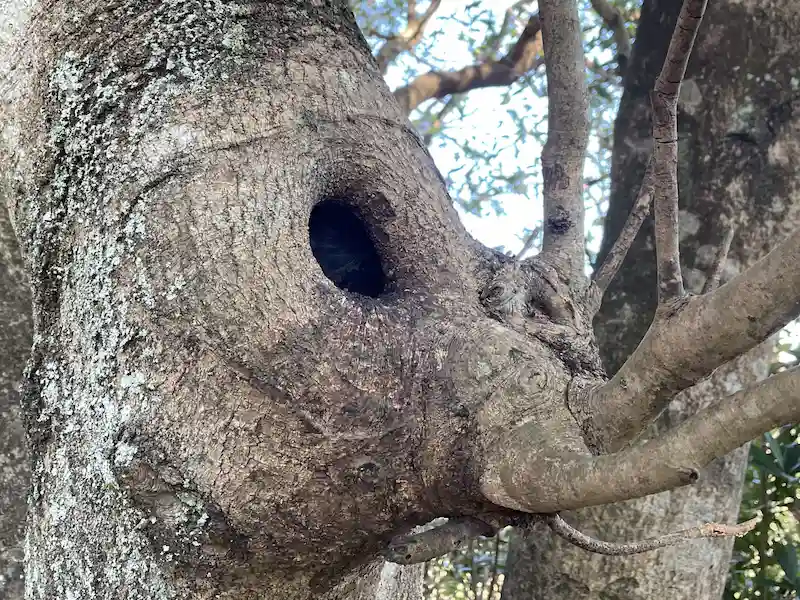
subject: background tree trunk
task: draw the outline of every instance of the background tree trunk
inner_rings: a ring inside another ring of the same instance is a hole
[[[727,221],[737,226],[723,281],[754,262],[800,223],[800,70],[796,58],[796,41],[800,35],[800,7],[794,3],[723,0],[710,2],[681,93],[679,120],[682,255],[687,289],[699,294]],[[702,540],[629,558],[588,555],[541,530],[524,544],[514,543],[503,594],[504,600],[613,599],[716,600],[722,595],[728,570],[732,540]],[[636,195],[651,149],[649,92],[660,69],[681,3],[668,0],[645,0],[615,131],[612,190],[601,257],[618,234]],[[710,465],[696,485],[634,501],[584,510],[565,516],[576,527],[599,538],[616,541],[640,539],[709,521],[733,522],[737,519],[746,454],[744,448]],[[646,331],[656,302],[655,269],[651,221],[644,226],[594,325],[610,372],[615,371]],[[770,348],[766,345],[718,371],[710,379],[677,398],[650,432],[670,427],[720,395],[731,393],[768,374]]]
[[[22,419],[19,390],[22,381],[23,371],[31,348],[31,299],[28,280],[15,236],[4,205],[0,204],[0,598],[7,600],[21,600],[23,596],[23,537],[27,506],[26,497],[30,480],[29,460]]]

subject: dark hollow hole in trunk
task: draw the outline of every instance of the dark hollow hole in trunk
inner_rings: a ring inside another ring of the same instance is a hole
[[[372,297],[379,297],[386,289],[386,277],[382,267],[380,257],[363,221],[354,209],[339,199],[327,199],[320,202],[312,209],[309,221],[309,233],[311,250],[326,276],[340,289]]]

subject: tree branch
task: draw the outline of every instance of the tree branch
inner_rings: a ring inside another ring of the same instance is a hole
[[[619,235],[599,268],[594,271],[592,285],[590,289],[592,314],[596,314],[600,307],[603,295],[616,275],[636,237],[643,222],[650,212],[650,207],[654,194],[654,169],[652,158],[647,167],[640,189],[633,207]]]
[[[657,308],[653,323],[638,347],[609,382],[593,390],[570,405],[571,410],[582,419],[587,441],[596,447],[612,451],[619,448],[632,439],[660,413],[677,393],[693,385],[719,366],[746,352],[765,340],[800,313],[800,231],[792,234],[751,267],[712,293],[688,297],[680,307],[663,305]]]
[[[394,538],[382,553],[387,560],[399,564],[408,565],[422,563],[456,550],[478,537],[488,537],[499,534],[499,530],[507,524],[530,531],[536,523],[544,521],[555,534],[572,544],[590,552],[607,555],[620,556],[641,553],[699,538],[741,536],[751,530],[760,521],[758,517],[737,525],[709,523],[642,541],[618,543],[603,541],[584,534],[567,523],[559,514],[515,513],[509,515],[490,515],[487,521],[472,517],[451,518],[444,524],[416,533]]]
[[[505,38],[515,20],[515,13],[523,8],[533,0],[519,0],[506,9],[503,21],[497,35],[488,50],[487,56],[494,58],[499,51],[500,45]]]
[[[655,178],[656,182],[654,204],[659,302],[663,303],[685,295],[680,264],[678,218],[678,191],[677,170],[678,160],[677,137],[677,105],[680,88],[694,41],[708,0],[685,0],[673,34],[665,61],[652,93]]]
[[[427,10],[421,17],[417,18],[415,1],[410,0],[408,4],[408,18],[406,27],[402,31],[388,39],[375,54],[375,59],[382,76],[386,73],[390,64],[401,54],[417,45],[423,37],[425,28],[441,4],[441,0],[432,0]]]
[[[498,60],[491,60],[466,67],[457,71],[431,71],[418,77],[410,83],[394,91],[394,96],[407,115],[423,102],[432,98],[441,98],[453,94],[462,93],[475,89],[488,87],[507,86],[542,63],[538,60],[542,45],[538,15],[534,15],[530,19],[519,38],[507,55]]]
[[[720,282],[725,263],[735,232],[735,226],[730,223],[726,225],[724,237],[719,247],[705,283],[702,292],[704,294],[710,293],[717,288]]]
[[[618,71],[620,75],[624,74],[631,52],[631,47],[630,38],[627,31],[625,21],[620,11],[605,0],[591,0],[591,4],[593,8],[603,20],[606,27],[613,31],[617,52],[617,57]]]
[[[547,513],[617,502],[667,490],[697,481],[700,469],[712,460],[729,452],[770,429],[800,420],[800,368],[796,367],[775,375],[747,389],[736,393],[699,412],[659,438],[610,454],[597,456],[572,454],[543,455],[540,446],[532,443],[530,438],[541,434],[535,422],[530,422],[516,429],[494,451],[488,459],[482,485],[486,497],[501,506],[536,513]]]
[[[467,541],[480,536],[489,537],[495,534],[494,528],[485,522],[475,518],[467,517],[448,519],[448,522],[431,529],[395,538],[389,544],[382,554],[386,559],[397,564],[407,565],[421,563],[446,554],[459,548]]]
[[[617,543],[604,541],[593,538],[572,527],[557,514],[548,515],[546,521],[551,530],[557,535],[572,544],[590,552],[606,555],[617,556],[624,556],[646,552],[661,548],[678,544],[692,539],[716,537],[741,536],[752,530],[759,521],[758,517],[737,525],[729,525],[717,523],[709,523],[654,538],[635,542]]]
[[[544,232],[541,256],[568,276],[580,278],[583,272],[584,256],[584,205],[582,197],[583,169],[589,133],[588,98],[581,30],[577,6],[574,0],[540,0],[540,10],[545,57],[549,106],[547,139],[542,153],[544,216]]]

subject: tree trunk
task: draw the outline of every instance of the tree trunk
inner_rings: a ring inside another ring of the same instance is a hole
[[[27,598],[243,598],[415,599],[421,594],[421,565],[406,569],[375,559],[387,533],[433,519],[458,490],[437,489],[435,453],[455,456],[463,435],[449,430],[446,444],[429,445],[420,433],[419,390],[436,366],[424,325],[421,310],[465,285],[463,274],[442,272],[436,262],[472,268],[464,249],[473,248],[447,199],[441,179],[389,93],[344,2],[205,3],[200,2],[75,2],[22,4],[6,9],[0,70],[4,84],[2,186],[33,278],[35,341],[23,402],[31,438],[34,470],[27,559]],[[325,198],[332,217],[366,222],[384,258],[388,291],[360,288],[326,251],[323,231],[309,246],[309,210]],[[3,409],[16,400],[9,391],[20,372],[20,349],[27,345],[26,297],[4,286],[2,311],[12,310],[20,331],[4,330],[3,387]],[[2,559],[18,558],[19,498],[3,512]],[[25,468],[3,462],[3,490],[24,490]],[[1,441],[18,453],[21,443],[4,431]],[[453,336],[439,329],[429,335],[444,343]],[[382,304],[368,297],[381,293],[390,298]],[[2,427],[15,426],[12,408]],[[451,463],[463,469],[464,455]]]
[[[575,6],[562,0],[542,13],[545,49],[552,42],[551,79],[567,104],[554,123],[544,195],[552,212],[541,257],[519,263],[480,246],[465,233],[431,158],[387,89],[344,0],[238,2],[66,0],[4,4],[0,66],[3,98],[0,183],[31,276],[34,333],[22,404],[32,455],[32,484],[26,541],[26,599],[171,598],[358,600],[416,595],[419,571],[399,574],[379,559],[396,535],[439,516],[479,516],[499,525],[527,510],[549,512],[637,496],[647,490],[684,484],[716,451],[795,413],[799,406],[774,402],[792,391],[795,379],[779,376],[773,403],[733,436],[673,436],[650,457],[637,451],[596,458],[587,447],[604,432],[590,421],[604,416],[590,402],[618,385],[605,383],[589,320],[587,282],[574,267],[582,223],[579,159],[586,119],[582,98],[569,102],[570,92],[582,88],[579,38]],[[735,319],[736,342],[727,349],[713,344],[687,381],[718,364],[713,359],[767,336],[774,321],[784,322],[797,299],[786,290],[772,294],[750,274],[721,305],[744,299],[739,286],[756,284],[772,302],[764,323]],[[597,477],[620,463],[626,474],[613,489]],[[649,378],[664,400],[681,382]],[[705,309],[704,300],[689,299],[675,320]],[[665,451],[684,453],[689,467],[670,465]]]
[[[357,600],[418,595],[420,567],[404,571],[379,559],[393,537],[440,516],[512,515],[516,512],[487,500],[489,493],[505,493],[494,452],[511,427],[525,420],[541,430],[530,442],[538,450],[572,452],[591,459],[579,425],[564,402],[572,381],[601,378],[598,353],[582,308],[573,303],[568,281],[547,264],[518,264],[477,244],[462,227],[440,174],[384,82],[344,0],[236,2],[68,0],[6,4],[0,60],[3,99],[0,182],[32,280],[34,339],[22,400],[33,464],[26,544],[26,599],[176,598]],[[507,288],[527,303],[535,292],[539,319],[503,318]],[[576,221],[560,221],[552,233],[575,239]],[[586,296],[582,278],[573,287]]]
[[[797,65],[795,41],[800,35],[800,7],[791,2],[711,1],[681,93],[679,120],[682,253],[688,290],[699,294],[727,223],[734,219],[736,234],[725,268],[725,279],[747,267],[800,224],[800,70]],[[729,565],[732,540],[701,540],[632,557],[592,556],[541,531],[522,545],[515,539],[503,594],[504,600],[617,598],[626,600],[659,598],[717,600],[722,594]],[[664,0],[645,1],[615,131],[612,190],[602,255],[619,232],[638,191],[652,147],[649,94],[662,63],[681,3]],[[583,510],[565,517],[578,528],[600,538],[617,541],[641,539],[709,521],[733,522],[737,518],[746,453],[744,448],[710,465],[696,485],[633,501]],[[608,369],[615,372],[639,341],[649,325],[656,302],[655,268],[651,220],[644,226],[598,316],[596,330]],[[651,433],[675,424],[719,396],[733,392],[767,375],[769,348],[765,346],[719,370],[711,378],[674,400]]]
[[[26,508],[26,499],[30,478],[29,462],[20,406],[19,388],[22,381],[24,367],[30,352],[32,330],[30,312],[31,300],[28,281],[16,239],[5,207],[0,205],[0,575],[0,598],[7,600],[21,600],[23,596],[23,538]]]

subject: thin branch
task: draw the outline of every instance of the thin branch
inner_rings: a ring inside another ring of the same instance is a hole
[[[572,544],[590,552],[613,556],[624,556],[646,552],[661,548],[678,544],[692,539],[737,536],[741,536],[752,530],[759,521],[758,517],[736,525],[730,525],[715,523],[709,523],[650,539],[635,542],[617,543],[602,541],[591,537],[572,527],[557,514],[548,515],[546,521],[551,530],[557,535]]]
[[[496,581],[500,539],[500,531],[505,523],[530,531],[537,522],[544,521],[556,535],[585,550],[599,554],[619,556],[641,553],[699,538],[741,536],[751,530],[759,520],[759,516],[738,525],[709,523],[650,539],[634,542],[617,543],[602,541],[587,535],[572,527],[556,513],[545,514],[533,513],[508,515],[489,515],[488,522],[472,517],[453,518],[443,525],[414,534],[403,536],[392,541],[384,552],[384,556],[392,562],[405,565],[426,562],[437,556],[441,556],[468,544],[470,558],[472,558],[473,540],[480,536],[487,537],[494,534],[494,567],[489,585],[490,598]],[[474,563],[472,571],[474,577]]]
[[[621,87],[621,82],[617,74],[607,70],[595,60],[591,60],[587,58],[585,62],[585,67],[605,82]]]
[[[429,146],[433,138],[434,134],[438,131],[440,131],[444,122],[444,117],[458,105],[458,96],[450,96],[443,104],[441,109],[434,120],[429,129],[423,136],[423,143],[427,146]]]
[[[597,456],[569,453],[543,455],[540,446],[531,443],[530,438],[541,434],[535,421],[519,427],[494,448],[482,480],[482,489],[488,499],[504,507],[535,513],[549,513],[617,502],[667,490],[694,482],[698,479],[700,470],[715,458],[724,455],[770,429],[800,420],[800,367],[776,374],[751,387],[736,393],[697,413],[660,437],[615,453]]]
[[[389,39],[375,54],[375,59],[381,74],[385,74],[389,66],[399,55],[415,46],[422,40],[426,26],[440,6],[442,0],[432,0],[427,10],[421,17],[417,18],[414,0],[408,3],[408,18],[406,27],[400,32]]]
[[[726,226],[725,235],[718,249],[707,279],[701,293],[706,294],[711,292],[718,287],[725,264],[735,232],[735,226],[731,223]]]
[[[671,40],[666,59],[652,93],[655,178],[655,191],[654,206],[659,302],[665,303],[685,295],[680,263],[678,219],[678,180],[677,176],[678,156],[677,107],[680,88],[695,38],[708,0],[685,0]]]
[[[763,258],[712,293],[687,297],[681,307],[660,306],[648,331],[637,348],[610,381],[569,404],[570,408],[584,423],[588,443],[608,451],[618,449],[637,435],[661,412],[676,394],[696,383],[722,364],[752,349],[800,314],[800,230],[790,235]]]
[[[584,233],[583,170],[589,133],[588,97],[581,29],[577,5],[573,0],[540,0],[540,9],[548,91],[548,128],[547,139],[542,154],[544,221],[544,231],[541,256],[568,276],[578,278],[582,277],[584,261]]]
[[[537,225],[530,233],[526,239],[524,243],[523,247],[516,256],[515,259],[518,263],[522,259],[527,252],[532,248],[535,242],[540,235],[542,230],[541,226]]]
[[[492,60],[472,65],[456,71],[431,71],[418,77],[407,85],[394,91],[394,95],[404,112],[408,114],[423,102],[432,98],[442,98],[452,94],[463,93],[474,89],[509,85],[525,74],[541,64],[539,57],[542,46],[539,20],[538,15],[533,15],[530,19],[519,38],[507,55],[498,60]]]
[[[617,57],[618,71],[620,75],[624,75],[631,52],[631,45],[629,36],[626,27],[625,21],[620,11],[605,0],[591,0],[592,7],[602,19],[607,27],[613,31],[617,52]]]
[[[404,565],[415,564],[436,558],[460,548],[466,541],[480,536],[487,537],[494,535],[494,528],[485,522],[475,518],[467,517],[451,518],[445,523],[436,527],[422,532],[398,537],[393,539],[383,553],[384,557],[391,562]]]
[[[605,292],[616,275],[637,235],[642,223],[649,214],[654,192],[654,171],[652,158],[648,164],[637,198],[619,235],[599,268],[594,272],[592,285],[590,289],[593,302],[593,313],[597,312]]]
[[[494,58],[500,50],[500,46],[514,23],[516,19],[516,13],[531,3],[531,0],[519,0],[506,9],[503,22],[497,35],[488,50],[486,56]]]

